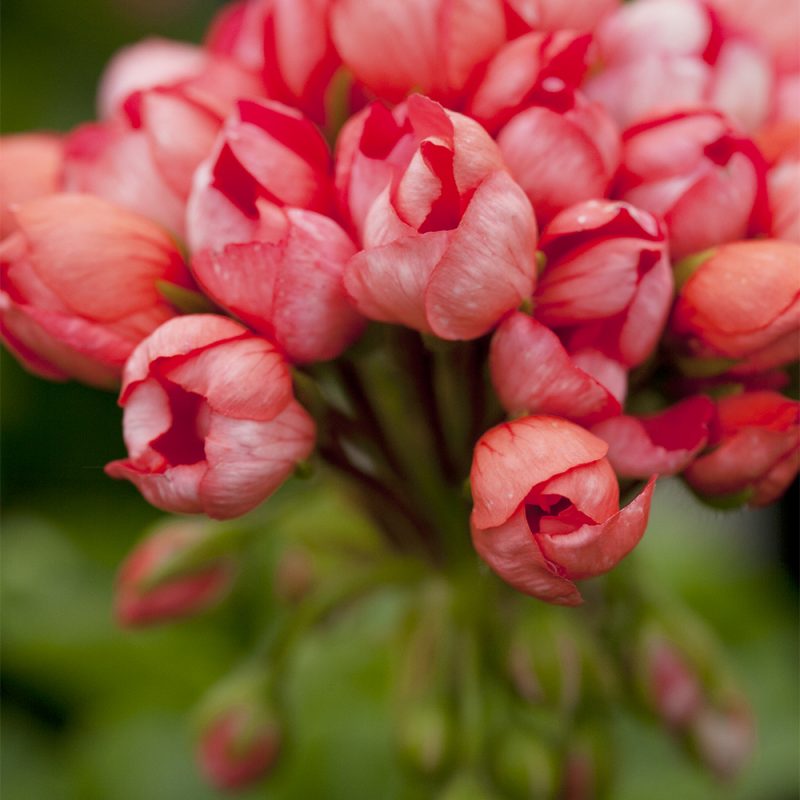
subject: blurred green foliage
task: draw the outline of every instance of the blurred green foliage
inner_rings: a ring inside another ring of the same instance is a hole
[[[195,620],[142,632],[122,632],[114,626],[110,611],[115,568],[144,528],[159,516],[127,485],[106,479],[101,466],[124,451],[114,397],[73,384],[47,384],[28,375],[2,353],[2,727],[2,791],[9,800],[199,800],[218,796],[199,778],[193,763],[192,711],[208,686],[241,662],[276,608],[268,577],[274,565],[275,542],[284,537],[364,525],[333,490],[318,481],[285,487],[270,504],[284,509],[279,530],[267,530],[252,546],[243,580],[223,607]],[[668,586],[715,630],[726,647],[733,671],[755,705],[759,746],[737,787],[720,787],[690,763],[652,722],[620,713],[614,722],[621,759],[615,800],[787,800],[797,796],[798,710],[796,596],[774,557],[776,520],[772,513],[724,514],[699,507],[677,484],[665,482],[658,490],[651,527],[635,557],[649,579]],[[271,781],[243,795],[247,798],[353,800],[424,797],[404,776],[393,753],[389,709],[393,673],[391,631],[400,607],[396,593],[387,590],[377,602],[359,606],[304,640],[295,656],[284,698],[290,721],[287,751]],[[102,67],[115,48],[154,32],[198,41],[215,5],[209,0],[163,4],[86,0],[77,4],[56,0],[6,0],[3,7],[2,130],[66,129],[93,115],[93,92]]]

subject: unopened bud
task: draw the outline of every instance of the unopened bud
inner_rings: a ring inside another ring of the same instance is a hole
[[[755,734],[752,716],[744,702],[739,702],[726,708],[705,707],[697,716],[692,725],[692,739],[698,758],[721,780],[730,780],[737,775],[751,754],[754,746]]]
[[[209,540],[209,527],[203,523],[177,521],[168,523],[140,542],[122,564],[117,581],[115,599],[116,618],[122,626],[147,625],[192,615],[217,604],[231,587],[236,566],[230,557],[218,554],[214,557],[193,559],[193,552]]]
[[[452,749],[452,726],[445,708],[434,700],[421,700],[404,709],[398,724],[398,745],[403,756],[413,768],[426,775],[439,775],[448,762]]]
[[[280,557],[275,574],[274,590],[277,597],[285,602],[296,603],[308,594],[315,582],[315,571],[311,555],[305,550],[297,547],[293,547],[286,550]]]
[[[698,713],[703,703],[703,691],[696,673],[686,659],[672,643],[660,637],[654,637],[647,643],[645,656],[646,666],[645,688],[648,702],[656,713],[671,727],[676,728],[686,727]]]
[[[261,778],[270,768],[277,758],[280,741],[280,734],[277,722],[273,718],[263,715],[262,711],[243,706],[227,710],[212,721],[203,732],[198,748],[197,757],[204,774],[213,785],[220,789],[233,790],[244,788]]]

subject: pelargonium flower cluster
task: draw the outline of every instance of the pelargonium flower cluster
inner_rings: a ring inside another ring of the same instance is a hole
[[[798,473],[798,412],[788,368],[798,360],[800,316],[800,60],[791,32],[797,4],[727,0],[638,0],[631,2],[380,0],[239,0],[219,12],[202,47],[153,38],[125,49],[113,59],[100,82],[97,119],[66,134],[19,134],[2,140],[2,338],[25,367],[46,378],[120,387],[127,457],[107,465],[108,475],[129,480],[159,509],[231,520],[258,506],[318,447],[320,458],[366,487],[395,544],[405,524],[436,559],[441,531],[402,479],[392,438],[359,377],[360,339],[387,330],[398,332],[399,347],[387,349],[420,402],[447,490],[471,480],[471,538],[481,558],[511,586],[548,602],[572,605],[582,600],[574,582],[608,572],[635,546],[645,531],[655,478],[680,474],[700,497],[718,504],[765,505],[778,499]],[[175,615],[191,593],[179,592],[138,609],[127,594],[128,619]],[[324,391],[324,364],[338,368],[346,410]],[[449,375],[457,393],[444,396],[442,375]],[[633,498],[620,508],[620,487]]]

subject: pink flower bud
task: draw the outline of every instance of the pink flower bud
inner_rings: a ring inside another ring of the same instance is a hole
[[[168,523],[140,542],[127,557],[120,570],[115,591],[115,612],[119,623],[124,626],[134,626],[158,623],[195,614],[218,603],[231,586],[234,573],[233,562],[224,558],[217,558],[184,574],[155,581],[153,586],[148,585],[168,563],[207,539],[207,531],[197,523],[180,521]]]
[[[139,341],[176,313],[159,292],[159,281],[191,288],[192,284],[176,246],[160,228],[148,220],[93,197],[81,195],[52,195],[29,202],[14,211],[17,229],[0,244],[0,267],[4,279],[0,300],[4,341],[28,369],[46,377],[62,380],[71,377],[95,385],[114,386],[125,362]]]
[[[766,505],[779,498],[797,475],[800,468],[800,404],[772,391],[753,391],[721,398],[717,403],[717,412],[710,442],[712,449],[695,460],[684,473],[685,479],[696,492],[710,498],[730,498],[756,506]]]
[[[642,665],[645,681],[645,689],[649,702],[653,709],[667,725],[673,728],[684,728],[697,718],[705,702],[704,693],[695,670],[671,642],[657,635],[647,642]]]
[[[548,222],[555,214],[576,203],[605,195],[620,161],[620,136],[616,125],[601,105],[589,101],[577,91],[554,97],[552,103],[544,96],[540,103],[514,116],[499,134],[497,142],[509,171],[525,192],[533,206],[540,223]],[[567,173],[571,179],[564,180]]]
[[[280,745],[280,733],[277,723],[271,719],[259,719],[255,711],[243,705],[221,714],[208,725],[199,743],[197,757],[203,772],[211,784],[222,790],[238,790],[250,785],[266,774],[277,758]]]
[[[652,215],[628,204],[609,201],[589,201],[569,208],[558,215],[543,232],[540,247],[547,260],[534,296],[535,314],[540,321],[556,330],[572,352],[590,347],[629,367],[638,365],[648,357],[657,344],[667,317],[672,297],[673,280],[666,253],[666,242],[660,225]]]
[[[755,734],[754,723],[751,711],[744,702],[740,701],[727,708],[708,707],[702,710],[695,721],[692,730],[694,745],[700,758],[720,780],[731,780],[738,774],[752,753],[755,743]]]
[[[687,467],[708,441],[709,425],[714,414],[714,405],[707,397],[699,396],[686,399],[659,413],[640,417],[624,415],[605,420],[591,427],[592,432],[608,443],[609,449],[607,457],[618,476],[622,478],[646,478],[652,474],[667,475],[677,474]]]
[[[254,508],[275,491],[313,447],[315,431],[313,420],[293,398],[288,368],[272,344],[253,335],[234,321],[214,315],[194,315],[177,318],[160,327],[135,350],[125,367],[120,403],[124,409],[123,428],[129,458],[108,464],[105,471],[112,477],[129,479],[153,506],[178,513],[202,513],[221,519],[236,517]]]
[[[0,238],[4,238],[14,230],[15,224],[11,207],[58,191],[62,164],[63,148],[61,138],[56,134],[35,133],[3,136],[0,140]]]
[[[258,219],[264,202],[280,206],[290,206],[326,213],[331,210],[333,195],[330,175],[331,161],[327,145],[316,127],[297,110],[269,101],[240,100],[220,131],[212,153],[197,172],[188,208],[187,237],[191,247],[195,251],[208,247],[219,248],[232,242],[252,241],[258,228]]]
[[[135,92],[126,99],[122,111],[106,122],[81,126],[68,136],[65,147],[64,186],[67,190],[92,193],[153,219],[178,234],[183,236],[185,208],[195,169],[211,150],[222,119],[218,113],[179,87],[159,87]]]
[[[621,413],[620,403],[606,387],[574,363],[554,332],[529,316],[516,312],[503,320],[492,338],[490,360],[492,383],[504,408],[513,415],[520,412],[558,415],[587,425]]]
[[[627,130],[623,135],[623,161],[615,193],[625,200],[663,218],[667,228],[672,256],[678,258],[727,242],[766,231],[769,226],[766,190],[766,164],[752,141],[739,135],[718,113],[710,111],[691,111],[648,121]]]
[[[382,0],[334,0],[330,11],[333,39],[345,65],[375,95],[397,102],[414,89],[451,105],[461,96],[479,66],[487,61],[505,41],[505,24],[502,0],[479,0],[448,2],[441,0],[409,0],[401,4],[387,3]]]
[[[476,445],[470,478],[474,503],[471,524],[473,542],[480,556],[500,577],[520,591],[554,604],[577,605],[582,599],[573,581],[600,575],[610,570],[638,543],[646,527],[654,480],[625,509],[619,510],[619,486],[606,456],[606,444],[579,426],[557,417],[529,416],[495,427],[482,436]]]
[[[231,57],[247,68],[260,73],[270,98],[297,107],[316,122],[323,123],[325,118],[325,95],[333,75],[341,62],[331,42],[328,19],[330,0],[244,0],[229,4],[221,10],[211,27],[206,45],[212,53]]]
[[[483,334],[531,293],[535,277],[534,252],[537,229],[530,205],[522,191],[503,168],[499,150],[485,131],[471,119],[449,111],[417,94],[391,112],[376,104],[343,130],[337,161],[337,181],[365,249],[350,260],[345,272],[345,285],[360,312],[372,319],[401,324],[448,339],[471,339]]]
[[[759,240],[732,243],[717,248],[698,264],[692,264],[694,271],[681,288],[670,322],[671,331],[680,349],[695,359],[728,359],[740,362],[734,371],[744,373],[764,370],[797,360],[800,347],[797,332],[800,321],[800,245],[776,240]]]
[[[228,59],[211,55],[203,48],[182,42],[151,38],[122,49],[113,57],[103,74],[98,92],[98,105],[101,118],[109,118],[122,110],[128,97],[137,92],[155,88],[177,88],[193,99],[223,115],[227,114],[238,97],[258,96],[263,94],[263,85],[254,75]]]

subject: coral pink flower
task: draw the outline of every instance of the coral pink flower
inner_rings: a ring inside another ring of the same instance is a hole
[[[167,524],[137,544],[122,564],[117,581],[115,595],[115,610],[118,621],[124,626],[147,625],[193,615],[218,603],[230,588],[234,574],[233,562],[221,557],[179,576],[166,578],[151,586],[146,585],[174,559],[204,541],[207,536],[203,527],[194,522],[178,521]]]
[[[11,135],[0,137],[0,237],[5,237],[13,230],[15,223],[9,207],[49,194],[59,191],[62,164],[63,148],[61,137],[55,134],[33,133]]]
[[[672,297],[672,276],[666,254],[666,242],[660,225],[652,215],[628,204],[609,201],[588,201],[569,208],[559,214],[543,232],[540,247],[547,260],[534,297],[536,319],[559,332],[570,353],[590,347],[629,367],[639,364],[647,358],[657,344],[667,317]]]
[[[356,248],[345,232],[330,218],[306,209],[329,210],[333,198],[328,148],[314,125],[297,111],[274,102],[240,101],[236,113],[226,123],[210,160],[199,167],[187,214],[188,241],[194,252],[191,268],[207,295],[278,345],[291,361],[308,362],[333,358],[356,338],[363,326],[363,319],[355,310],[344,288],[343,269]]]
[[[448,339],[470,339],[485,333],[508,311],[516,307],[532,290],[535,278],[536,223],[528,199],[503,168],[500,153],[488,134],[475,122],[417,94],[391,112],[376,104],[346,126],[340,138],[337,162],[337,182],[364,249],[350,260],[345,273],[345,285],[360,312],[372,319],[398,323]]]
[[[609,447],[607,458],[620,478],[646,478],[652,474],[671,475],[681,472],[707,443],[709,434],[709,425],[714,415],[714,405],[707,397],[699,396],[688,398],[657,414],[642,416],[618,416],[601,422],[591,428],[592,432],[608,443]]]
[[[717,412],[712,431],[709,452],[696,459],[683,474],[687,483],[702,496],[758,506],[766,505],[779,498],[797,475],[800,468],[800,404],[772,391],[754,391],[721,398],[717,403]]]
[[[297,107],[317,123],[324,123],[326,114],[325,103],[327,90],[340,61],[333,47],[329,30],[328,11],[331,0],[244,0],[225,6],[212,24],[207,42],[208,49],[214,53],[231,57],[249,69],[257,71],[261,76],[270,98]]]
[[[766,370],[798,359],[800,315],[800,245],[775,239],[731,243],[717,248],[693,265],[694,271],[681,288],[671,319],[671,331],[683,352],[696,359],[721,360],[719,372],[732,365],[724,360],[738,361],[734,371],[742,373]]]
[[[474,503],[471,519],[472,538],[478,553],[501,578],[519,590],[554,604],[574,605],[582,602],[574,581],[609,572],[639,541],[646,527],[654,480],[625,509],[619,510],[619,489],[616,477],[606,457],[607,445],[579,426],[557,417],[529,416],[495,427],[483,435],[476,445],[470,478]]]
[[[572,0],[568,3],[561,0],[505,0],[509,30],[512,35],[519,35],[523,30],[533,29],[539,31],[553,32],[568,29],[584,32],[592,31],[602,19],[618,7],[621,0]]]
[[[287,366],[272,344],[252,334],[232,320],[213,315],[191,315],[169,321],[141,343],[126,364],[119,404],[124,408],[123,427],[129,458],[106,465],[109,476],[131,480],[153,506],[178,513],[204,513],[219,520],[239,516],[261,503],[289,476],[297,462],[307,457],[314,445],[315,427],[311,418],[294,399]]]
[[[179,235],[183,236],[185,208],[195,169],[210,152],[222,120],[219,114],[180,88],[169,87],[141,90],[129,95],[121,111],[106,122],[81,126],[67,138],[65,146],[64,184],[66,190],[92,193],[153,219]]]
[[[110,118],[123,109],[125,102],[131,94],[157,87],[179,89],[188,97],[212,109],[224,117],[231,109],[235,100],[241,97],[256,97],[264,94],[264,86],[257,77],[230,59],[213,55],[199,46],[164,39],[152,38],[124,48],[117,52],[105,69],[98,92],[98,109],[101,118]]]
[[[332,0],[331,15],[333,39],[344,63],[358,80],[377,96],[396,103],[413,89],[450,105],[462,96],[477,67],[486,62],[505,42],[505,22],[502,0],[408,0],[403,3],[387,3],[382,0]]]
[[[589,425],[620,413],[620,403],[604,385],[574,363],[554,332],[531,317],[516,311],[503,320],[492,337],[490,363],[492,383],[504,408],[510,413],[541,413],[562,416],[585,425]]]
[[[176,313],[159,291],[159,281],[189,288],[193,286],[180,254],[166,233],[149,220],[116,207],[100,199],[82,195],[51,195],[26,203],[15,211],[16,230],[0,244],[0,267],[3,279],[0,300],[3,340],[27,368],[43,376],[61,380],[71,377],[95,385],[114,386],[129,355],[138,342]]]
[[[651,120],[629,129],[623,135],[623,162],[615,194],[625,200],[662,217],[666,223],[673,257],[679,258],[722,243],[765,232],[769,227],[765,176],[767,164],[752,141],[737,134],[720,114],[712,111],[693,111]]]
[[[233,708],[215,718],[203,733],[198,749],[197,757],[203,772],[211,784],[222,790],[237,790],[252,784],[268,771],[277,758],[280,745],[280,733],[277,724],[271,719],[260,720],[255,716],[259,713],[246,706]]]

